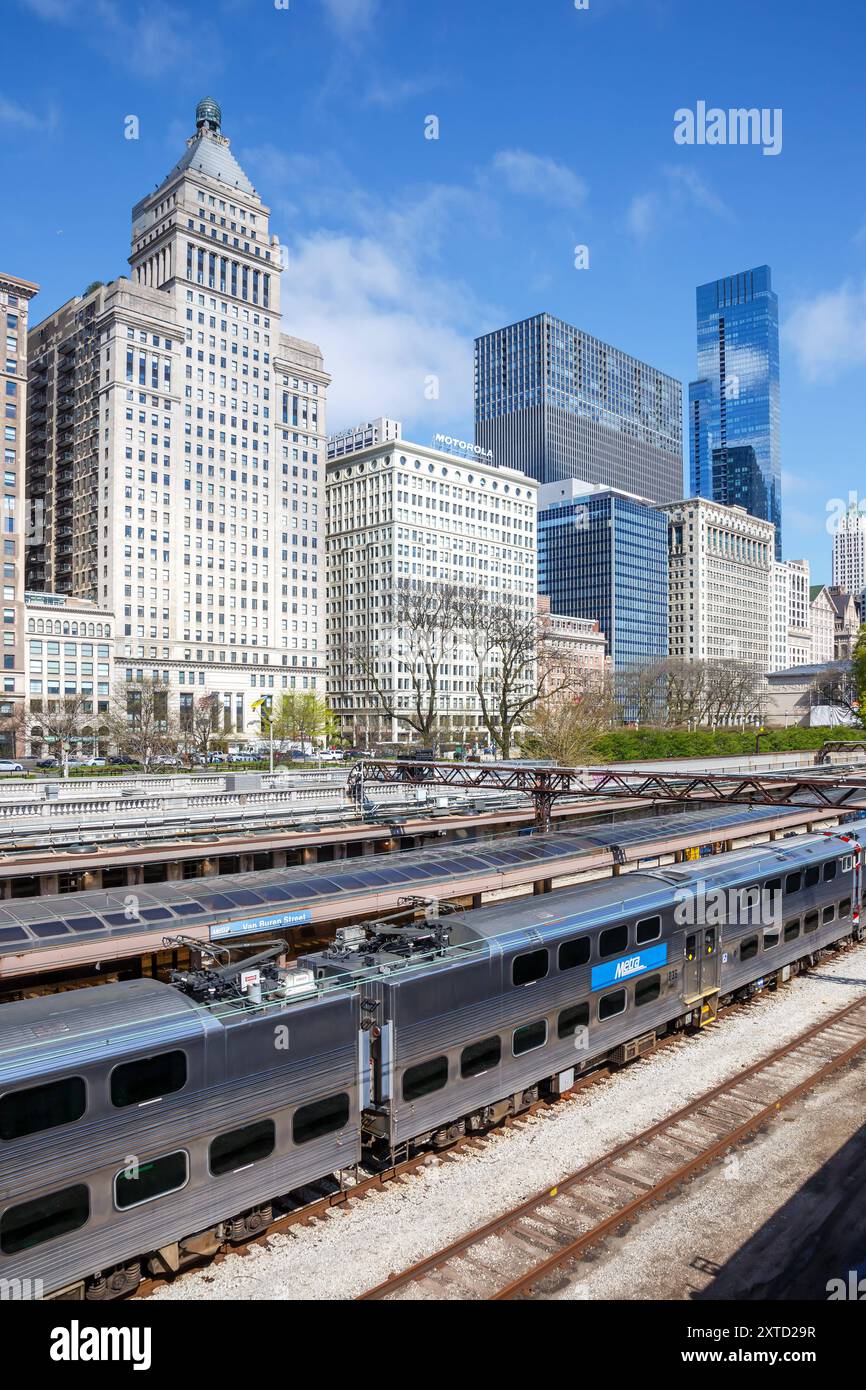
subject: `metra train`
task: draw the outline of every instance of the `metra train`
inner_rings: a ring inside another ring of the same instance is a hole
[[[635,873],[405,926],[384,923],[342,929],[334,946],[283,971],[267,950],[239,965],[207,963],[166,983],[138,980],[7,1004],[0,1009],[0,1281],[54,1298],[110,1298],[130,1291],[146,1273],[173,1271],[265,1227],[279,1208],[280,1196],[362,1161],[389,1161],[417,1145],[441,1146],[571,1086],[578,1071],[640,1056],[666,1031],[702,1025],[721,1004],[787,978],[845,940],[862,939],[860,847],[843,835],[822,833],[730,854],[723,859]]]

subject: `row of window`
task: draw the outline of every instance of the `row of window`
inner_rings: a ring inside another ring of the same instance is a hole
[[[11,1255],[85,1226],[90,1217],[90,1191],[86,1184],[76,1184],[60,1191],[43,1195],[9,1208],[0,1219],[0,1252]],[[178,1150],[140,1164],[133,1162],[117,1172],[113,1180],[114,1205],[117,1210],[123,1211],[180,1190],[188,1184],[190,1173],[189,1151]],[[276,1129],[274,1119],[267,1118],[215,1137],[208,1148],[208,1168],[210,1176],[217,1177],[235,1173],[272,1156],[276,1145]],[[293,1144],[302,1145],[344,1128],[350,1117],[350,1097],[345,1091],[298,1108],[291,1119]]]
[[[409,1068],[404,1072],[402,1087],[403,1100],[409,1103],[446,1087],[449,1075],[449,1059],[444,1054]],[[460,1058],[460,1078],[466,1079],[474,1078],[499,1065],[502,1057],[502,1037],[493,1035],[463,1048]],[[539,1019],[514,1029],[511,1036],[512,1055],[517,1057],[540,1048],[547,1044],[549,1032],[547,1019]],[[561,1041],[590,1026],[590,1004],[585,1002],[565,1008],[558,1013],[556,1024],[557,1040]],[[601,1022],[625,1012],[627,1005],[627,990],[620,988],[601,995],[596,1004],[597,1020]],[[656,1001],[661,995],[662,979],[660,973],[636,979],[634,986],[634,1005],[639,1008]]]
[[[761,948],[766,951],[775,947],[782,941],[788,943],[799,938],[801,934],[808,934],[817,930],[819,926],[829,924],[837,918],[837,905],[831,904],[819,910],[810,911],[803,916],[786,921],[782,929],[768,929],[764,931],[762,940],[756,935],[744,939],[740,946],[740,962],[753,959]],[[845,898],[838,905],[838,916],[840,920],[850,916],[851,908],[851,898]]]
[[[0,1140],[7,1141],[76,1121],[83,1117],[87,1108],[86,1084],[82,1077],[73,1076],[4,1094],[0,1099]],[[109,1076],[109,1092],[112,1105],[118,1108],[151,1103],[182,1089],[188,1079],[187,1058],[183,1051],[176,1050],[117,1065]]]
[[[514,985],[528,985],[546,977],[550,967],[549,952],[547,948],[542,948],[516,956],[512,964],[512,981]],[[571,969],[588,963],[591,956],[591,939],[585,935],[561,942],[557,954],[557,964],[560,971]],[[598,939],[598,956],[600,960],[623,954],[629,949],[629,924],[619,924],[600,932]],[[653,916],[638,921],[635,926],[634,945],[641,946],[660,939],[662,930],[661,916]]]

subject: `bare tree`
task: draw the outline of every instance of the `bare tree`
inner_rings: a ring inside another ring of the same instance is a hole
[[[94,717],[91,708],[92,702],[79,693],[54,699],[34,699],[18,716],[31,741],[45,744],[51,756],[59,758],[65,778],[69,776],[69,759],[84,739]]]
[[[593,748],[599,736],[611,728],[617,717],[617,709],[610,676],[590,683],[575,693],[563,691],[552,697],[542,695],[528,715],[525,732],[519,737],[522,750],[527,756],[551,759],[564,766],[577,766],[593,755]]]
[[[107,722],[118,750],[136,758],[148,770],[155,762],[175,752],[182,742],[180,723],[170,712],[168,686],[146,679],[138,682],[122,682],[115,688],[114,703]]]

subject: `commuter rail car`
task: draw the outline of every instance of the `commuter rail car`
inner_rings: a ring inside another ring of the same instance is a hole
[[[172,1271],[265,1227],[290,1191],[361,1162],[388,1162],[420,1145],[441,1146],[526,1108],[541,1094],[560,1094],[591,1066],[640,1057],[667,1031],[700,1026],[725,1003],[786,979],[846,940],[862,940],[860,847],[847,836],[827,833],[733,853],[718,861],[645,871],[405,926],[382,923],[343,928],[335,945],[285,971],[277,964],[184,972],[169,985],[140,980],[8,1004],[0,1012],[0,1278],[52,1297],[99,1299],[126,1294],[148,1273]]]

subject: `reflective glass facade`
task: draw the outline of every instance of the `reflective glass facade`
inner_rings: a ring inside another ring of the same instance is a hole
[[[538,592],[550,596],[551,612],[598,620],[615,669],[622,669],[668,656],[668,523],[665,513],[639,500],[609,490],[547,504],[544,487],[539,496],[538,529]]]
[[[779,323],[778,298],[772,289],[770,267],[763,266],[697,287],[697,319],[698,378],[689,385],[689,444],[692,493],[720,502],[746,506],[751,513],[773,522],[776,527],[776,558],[781,558]]]
[[[495,463],[518,469],[544,483],[573,478],[619,488],[661,503],[679,499],[682,494],[682,388],[679,381],[550,315],[544,313],[476,339],[475,347],[475,443],[492,452]]]

